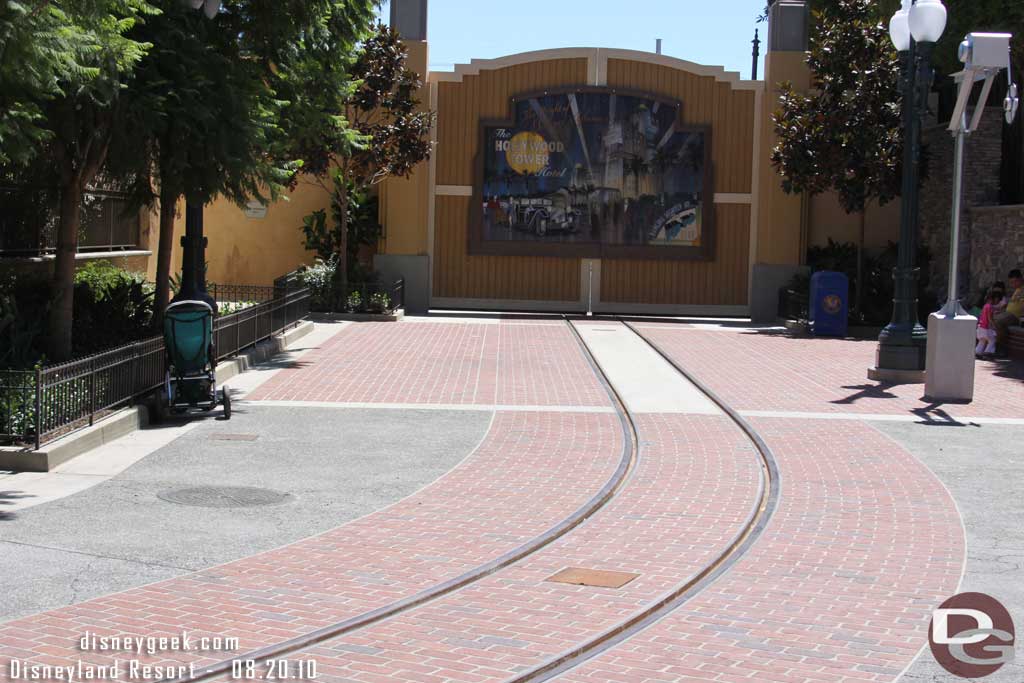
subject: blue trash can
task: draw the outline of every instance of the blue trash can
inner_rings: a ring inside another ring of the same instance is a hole
[[[846,337],[848,329],[848,314],[849,284],[847,276],[843,273],[828,271],[821,271],[814,274],[811,279],[809,313],[812,333],[816,336],[827,336]]]

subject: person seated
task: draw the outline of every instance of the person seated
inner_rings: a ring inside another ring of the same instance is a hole
[[[1024,279],[1020,269],[1012,269],[1008,275],[1009,288],[1012,293],[1003,311],[996,314],[994,320],[997,336],[997,345],[1000,355],[1008,355],[1007,345],[1010,328],[1020,325],[1021,319],[1024,315]]]

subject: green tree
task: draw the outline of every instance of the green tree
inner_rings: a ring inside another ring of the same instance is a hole
[[[57,33],[71,36],[76,46],[74,60],[57,62],[62,66],[53,72],[55,90],[36,92],[25,98],[27,112],[34,106],[45,115],[45,126],[36,118],[33,124],[46,132],[32,139],[39,147],[39,162],[51,170],[59,193],[59,220],[51,302],[47,328],[47,345],[52,359],[66,359],[71,353],[74,278],[83,193],[96,179],[107,157],[125,84],[135,66],[150,46],[128,36],[138,20],[157,11],[143,0],[87,0],[42,3],[33,10],[42,13],[55,10],[50,16],[57,22]]]
[[[859,313],[863,287],[863,247],[866,205],[873,200],[883,205],[900,194],[902,141],[900,113],[899,62],[885,26],[878,22],[870,0],[838,0],[827,4],[816,14],[808,63],[812,73],[812,90],[808,95],[795,91],[790,84],[783,84],[779,111],[772,118],[779,141],[772,153],[771,161],[782,177],[782,188],[788,193],[811,193],[835,192],[846,213],[859,213],[861,223],[855,310]]]
[[[383,233],[378,218],[379,200],[364,189],[353,188],[351,184],[346,195],[349,199],[348,216],[348,228],[346,257],[350,271],[357,263],[358,252],[362,246],[375,246]],[[337,198],[342,194],[336,186],[333,197],[330,220],[326,210],[321,209],[303,218],[303,230],[305,249],[315,252],[320,260],[327,262],[337,258],[341,243],[340,228],[342,223],[341,208]],[[336,185],[342,181],[336,173],[333,181]]]
[[[220,195],[242,206],[252,198],[262,201],[277,199],[286,190],[302,160],[296,159],[300,140],[311,131],[329,127],[344,131],[344,121],[325,113],[321,106],[332,89],[340,97],[350,91],[343,65],[352,61],[357,41],[371,25],[374,3],[369,0],[339,0],[298,3],[266,3],[253,0],[227,0],[221,13],[212,21],[177,0],[158,0],[164,14],[138,28],[139,37],[155,44],[149,55],[139,64],[130,90],[132,105],[125,128],[134,134],[125,136],[119,155],[125,167],[137,179],[137,195],[145,204],[160,199],[160,221],[156,297],[159,315],[168,300],[175,214],[180,198],[202,206]]]
[[[0,4],[0,165],[23,165],[29,163],[41,152],[43,144],[52,137],[53,132],[46,125],[44,103],[62,94],[58,81],[66,80],[66,75],[75,73],[83,83],[99,75],[96,68],[85,63],[88,52],[96,48],[95,37],[69,20],[61,8],[53,3],[42,6],[16,0],[7,0]]]
[[[301,157],[309,163],[302,170],[319,180],[329,191],[334,192],[338,222],[338,266],[334,277],[338,291],[344,291],[348,282],[349,222],[352,190],[364,191],[390,177],[408,177],[417,164],[430,157],[431,148],[428,137],[434,118],[433,112],[421,110],[416,95],[422,84],[418,75],[405,67],[408,52],[397,33],[383,25],[378,25],[373,34],[364,41],[349,74],[357,85],[342,100],[338,109],[329,110],[344,116],[347,126],[343,129],[324,129],[304,141],[307,151]],[[326,180],[335,170],[342,180],[332,188],[327,188]]]

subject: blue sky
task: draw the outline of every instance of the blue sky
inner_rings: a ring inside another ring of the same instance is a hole
[[[450,71],[455,63],[466,63],[473,58],[492,58],[525,51],[558,47],[610,47],[654,51],[655,38],[663,38],[665,54],[704,64],[725,66],[728,70],[740,72],[745,79],[750,77],[752,40],[755,27],[761,28],[763,40],[766,24],[756,24],[756,18],[764,6],[764,0],[645,0],[641,2],[601,0],[429,0],[430,69]],[[385,1],[383,17],[389,16],[389,7]]]

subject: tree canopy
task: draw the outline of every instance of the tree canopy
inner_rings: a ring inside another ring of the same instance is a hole
[[[789,193],[821,193],[834,190],[847,213],[863,212],[868,201],[889,202],[899,193],[902,150],[898,57],[889,40],[887,30],[876,20],[869,0],[837,0],[820,12],[814,28],[808,64],[812,73],[812,91],[808,94],[798,93],[789,85],[783,86],[780,108],[773,118],[779,141],[772,154],[772,162],[781,175],[784,190]]]

